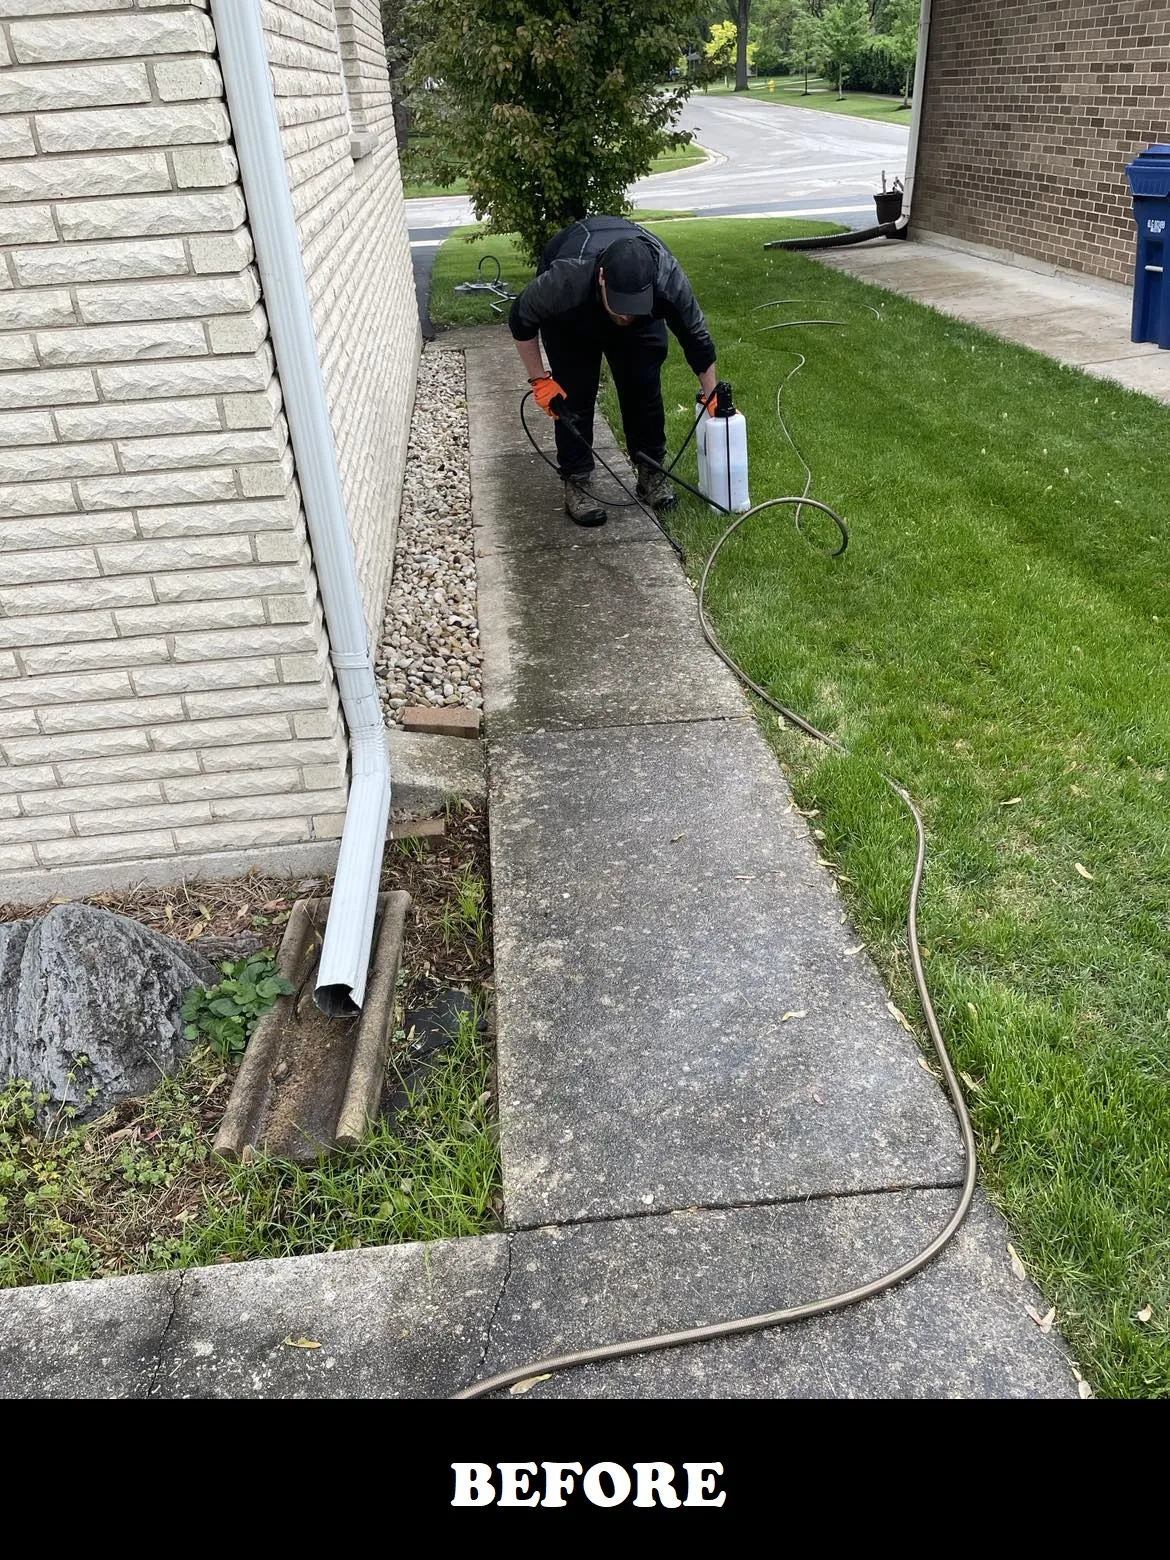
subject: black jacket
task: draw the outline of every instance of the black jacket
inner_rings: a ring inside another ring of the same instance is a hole
[[[657,263],[654,290],[653,318],[664,320],[678,339],[691,370],[699,375],[715,361],[716,352],[688,277],[664,243],[654,235],[624,218],[609,216],[589,217],[553,236],[542,253],[537,276],[513,303],[509,318],[510,331],[516,340],[532,340],[546,325],[579,325],[589,330],[605,318],[598,287],[598,271],[607,247],[620,239],[638,236],[653,249]]]

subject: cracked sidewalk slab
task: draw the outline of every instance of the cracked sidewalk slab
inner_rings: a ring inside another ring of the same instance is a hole
[[[496,1317],[483,1375],[600,1343],[679,1329],[800,1304],[867,1281],[915,1255],[940,1230],[956,1204],[957,1193],[949,1189],[826,1198],[800,1203],[725,1210],[688,1210],[647,1218],[548,1228],[513,1237],[512,1275]],[[895,1289],[837,1313],[736,1338],[701,1343],[571,1370],[537,1386],[518,1401],[540,1399],[911,1398],[1078,1398],[1064,1343],[1054,1330],[1044,1334],[1025,1310],[1045,1305],[1032,1284],[1013,1275],[1001,1220],[980,1196],[956,1239],[927,1270]]]
[[[89,1398],[98,1399],[147,1398],[158,1373],[162,1342],[172,1324],[181,1275],[167,1273],[0,1290],[0,1398]]]
[[[957,1193],[944,1188],[722,1210],[692,1209],[645,1217],[240,1264],[0,1292],[0,1381],[5,1398],[111,1398],[442,1399],[480,1379],[549,1355],[799,1303],[873,1277],[919,1250],[947,1220]],[[1001,1222],[981,1197],[955,1242],[932,1267],[893,1291],[833,1316],[567,1372],[532,1390],[531,1398],[1076,1398],[1077,1388],[1060,1335],[1042,1332],[1026,1311],[1043,1305],[1032,1284],[1013,1274]]]

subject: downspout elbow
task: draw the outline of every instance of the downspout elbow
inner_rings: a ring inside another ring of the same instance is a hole
[[[351,767],[350,788],[329,915],[317,976],[314,1000],[327,1016],[353,1016],[360,1010],[364,998],[370,949],[372,945],[383,849],[389,821],[391,786],[388,741],[369,656],[334,655],[333,661],[349,729]]]

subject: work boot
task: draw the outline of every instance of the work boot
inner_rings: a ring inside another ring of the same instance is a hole
[[[653,466],[640,462],[637,466],[636,494],[639,499],[657,512],[668,510],[677,504],[678,496],[664,472]]]
[[[564,503],[566,512],[575,524],[586,527],[596,527],[606,523],[607,513],[605,508],[592,493],[590,486],[590,474],[586,473],[579,476],[564,479]]]

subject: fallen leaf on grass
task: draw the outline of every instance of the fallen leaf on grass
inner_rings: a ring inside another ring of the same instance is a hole
[[[965,1071],[961,1071],[960,1076],[970,1089],[977,1091],[982,1087],[981,1083],[977,1082],[970,1074]]]
[[[1008,1244],[1007,1249],[1009,1256],[1012,1270],[1016,1277],[1022,1280],[1026,1280],[1027,1276],[1027,1271],[1022,1261],[1013,1245]]]
[[[931,1074],[932,1077],[936,1075],[930,1065],[930,1064],[924,1056],[918,1056],[918,1065],[924,1070]]]
[[[1038,1327],[1042,1333],[1050,1332],[1056,1319],[1056,1309],[1052,1308],[1042,1316],[1033,1306],[1029,1305],[1025,1307],[1026,1313]]]
[[[1078,1384],[1078,1394],[1081,1399],[1088,1399],[1092,1397],[1092,1389],[1087,1381],[1081,1380]]]
[[[784,1013],[780,1022],[787,1022],[792,1019],[797,1018],[802,1018],[807,1016],[807,1010],[791,1010]]]
[[[291,1336],[283,1339],[283,1344],[291,1347],[303,1349],[314,1350],[320,1348],[321,1344],[317,1341],[302,1337],[293,1339]]]
[[[864,945],[858,945],[852,948],[849,948],[844,951],[844,957],[850,957],[854,956],[863,951]]]
[[[887,1001],[886,1005],[887,1009],[903,1029],[908,1033],[913,1034],[913,1028],[903,1012],[891,1001]]]
[[[1022,797],[1017,796],[1003,801],[999,803],[999,806],[1004,807],[1008,807],[1021,804],[1023,799]]]
[[[1153,1307],[1147,1304],[1136,1313],[1136,1319],[1141,1322],[1146,1323],[1151,1320],[1153,1313]]]
[[[1074,865],[1077,873],[1084,879],[1091,882],[1095,880],[1093,874],[1082,864],[1077,861]]]
[[[525,1378],[513,1384],[509,1389],[511,1394],[519,1395],[527,1392],[539,1384],[551,1378],[551,1372],[531,1377]]]

